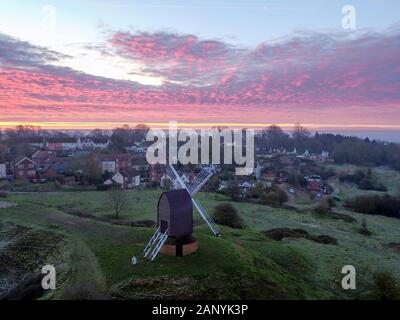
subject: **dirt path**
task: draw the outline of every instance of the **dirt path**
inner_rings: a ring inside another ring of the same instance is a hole
[[[347,175],[355,173],[354,172],[354,168],[353,168],[338,174],[334,176],[327,180],[327,184],[329,184],[332,188],[334,190],[333,192],[333,196],[339,196],[340,192],[340,190],[336,185],[337,181],[341,178]]]

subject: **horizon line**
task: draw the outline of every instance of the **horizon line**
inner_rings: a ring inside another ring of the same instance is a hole
[[[299,124],[305,128],[313,130],[317,129],[322,130],[336,129],[345,131],[350,129],[357,130],[369,129],[373,131],[385,129],[388,130],[400,130],[400,124],[396,125],[372,124],[325,124],[303,123],[230,123],[218,122],[212,123],[190,122],[181,122],[177,121],[177,128],[187,128],[200,129],[221,126],[252,129],[259,129],[275,125],[284,128],[293,128],[295,124]],[[139,124],[143,124],[153,128],[168,129],[170,122],[68,122],[64,121],[44,122],[7,121],[1,122],[0,120],[0,129],[11,129],[20,126],[32,126],[39,127],[43,129],[54,130],[82,130],[101,129],[108,130],[123,126],[123,125],[134,126]]]

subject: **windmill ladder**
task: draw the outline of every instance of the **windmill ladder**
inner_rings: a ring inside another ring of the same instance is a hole
[[[147,258],[152,261],[155,259],[161,249],[168,237],[168,229],[163,233],[161,233],[160,228],[160,226],[155,232],[144,250],[144,257]]]

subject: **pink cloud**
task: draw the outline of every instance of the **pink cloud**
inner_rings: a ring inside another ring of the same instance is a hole
[[[73,121],[79,119],[94,121],[144,121],[153,122],[175,120],[193,121],[265,123],[276,122],[345,122],[400,123],[400,31],[393,30],[385,33],[365,33],[353,38],[345,34],[309,33],[299,33],[287,40],[262,44],[252,49],[239,48],[223,41],[202,40],[195,36],[164,33],[141,33],[117,32],[111,38],[112,49],[107,54],[121,56],[143,65],[142,73],[161,75],[167,80],[161,87],[141,85],[130,81],[123,81],[91,76],[68,68],[56,67],[52,63],[62,58],[61,54],[28,44],[0,34],[0,121],[53,120]]]

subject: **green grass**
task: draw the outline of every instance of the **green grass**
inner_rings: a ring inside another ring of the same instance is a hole
[[[374,191],[370,190],[359,190],[356,186],[346,183],[342,183],[338,180],[336,184],[340,190],[340,197],[345,200],[356,196],[370,194],[381,194],[388,193],[394,196],[400,195],[400,172],[386,167],[377,167],[372,169],[373,176],[377,183],[381,183],[388,189],[387,192]],[[337,165],[334,167],[337,172],[345,172],[349,170],[352,170],[363,169],[366,171],[368,169],[363,167],[345,166]]]
[[[141,259],[144,246],[155,230],[147,228],[133,228],[76,217],[65,213],[69,208],[103,217],[113,216],[106,192],[57,192],[52,193],[37,193],[11,194],[7,200],[17,202],[19,207],[0,210],[0,219],[40,230],[49,230],[64,237],[67,243],[62,261],[67,260],[65,283],[53,297],[62,297],[62,289],[81,283],[93,283],[104,292],[121,298],[174,298],[178,297],[247,298],[286,298],[290,299],[345,298],[355,298],[365,290],[374,270],[390,270],[400,279],[400,254],[386,245],[391,242],[400,242],[400,220],[381,216],[368,216],[348,211],[339,205],[335,210],[353,216],[358,222],[349,223],[315,215],[312,210],[314,205],[305,204],[295,205],[299,210],[277,208],[242,202],[233,202],[219,194],[201,193],[196,197],[209,212],[220,202],[230,202],[237,208],[247,227],[241,231],[222,227],[223,238],[214,238],[205,224],[197,223],[193,233],[199,240],[199,251],[182,259],[161,255],[152,263]],[[127,193],[129,197],[129,205],[120,220],[155,219],[157,200],[162,190],[134,190]],[[337,238],[339,245],[325,245],[302,239],[285,239],[279,242],[266,238],[261,231],[283,227],[303,229],[314,235],[328,235]],[[341,269],[346,264],[353,264],[357,270],[357,289],[354,293],[340,289]],[[376,171],[380,178],[385,180],[390,191],[395,192],[399,183],[395,174],[387,169],[380,168]],[[363,217],[367,217],[368,227],[373,233],[370,237],[359,234],[358,230]],[[134,266],[129,262],[133,255],[139,258],[139,263]],[[342,193],[353,192],[343,188]],[[201,222],[196,213],[196,221]],[[172,287],[181,289],[167,290]],[[339,171],[344,169],[336,166]]]
[[[199,238],[200,248],[196,253],[183,258],[177,258],[161,255],[156,262],[151,263],[142,259],[142,250],[154,230],[143,228],[133,228],[113,225],[67,215],[50,209],[40,209],[29,204],[29,208],[21,204],[18,208],[6,209],[0,212],[2,220],[25,225],[41,230],[49,230],[64,237],[70,246],[62,253],[69,259],[69,276],[63,285],[67,288],[82,283],[95,282],[99,288],[118,296],[123,291],[124,297],[139,298],[135,290],[128,290],[130,281],[160,278],[168,279],[189,278],[194,286],[191,290],[193,297],[204,297],[204,295],[215,298],[315,298],[323,296],[329,297],[329,293],[305,281],[298,272],[286,268],[286,264],[282,257],[298,263],[298,268],[303,272],[310,272],[310,267],[297,251],[263,237],[257,232],[249,230],[234,231],[228,228],[223,228],[224,238],[213,238],[206,226],[195,227],[195,235]],[[275,255],[270,257],[260,248],[264,247],[275,247]],[[129,261],[133,255],[139,257],[139,263],[134,266]],[[62,287],[52,298],[63,297]],[[209,291],[211,285],[219,285],[211,294]],[[138,291],[143,293],[147,286]]]

